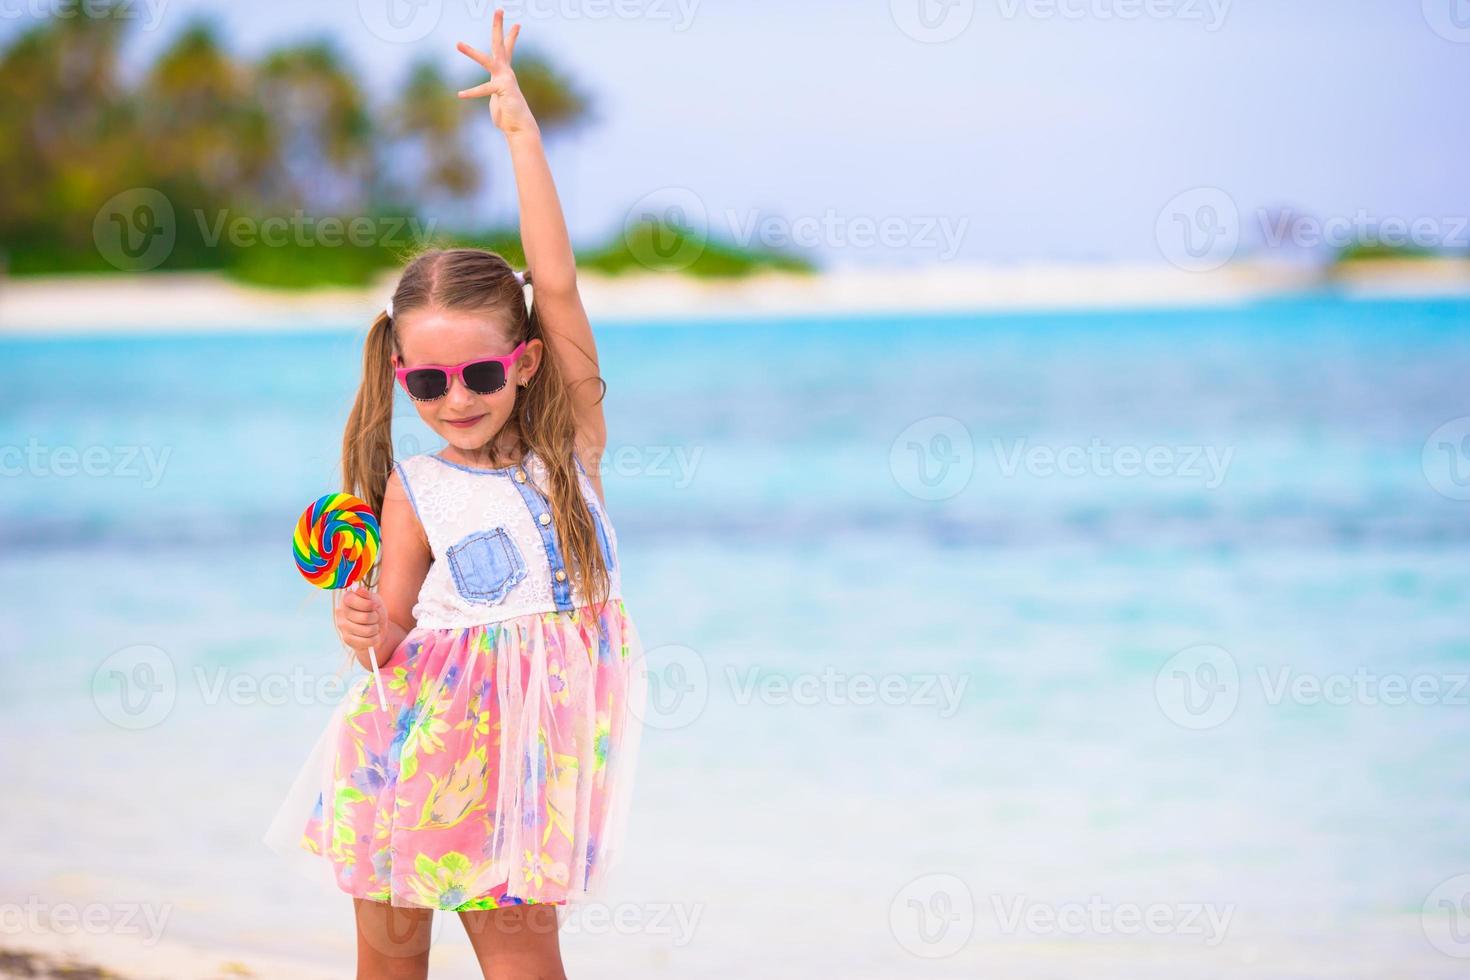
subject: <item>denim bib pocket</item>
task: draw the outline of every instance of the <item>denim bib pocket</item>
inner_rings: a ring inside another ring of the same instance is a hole
[[[461,596],[468,600],[490,604],[499,603],[526,576],[526,566],[519,550],[504,528],[470,534],[447,549],[447,558],[452,577]]]
[[[598,540],[605,564],[610,572],[614,567],[614,557],[602,514],[597,507],[589,504],[589,509],[592,514]]]

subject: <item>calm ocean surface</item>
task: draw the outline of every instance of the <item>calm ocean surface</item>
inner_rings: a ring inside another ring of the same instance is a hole
[[[1469,967],[1470,869],[1470,383],[1470,302],[1306,298],[1213,310],[615,324],[600,331],[611,441],[604,481],[624,563],[624,592],[650,653],[656,711],[643,745],[629,846],[614,890],[630,928],[581,923],[564,942],[572,973],[734,976],[860,976],[1459,977]],[[351,963],[350,904],[285,871],[259,839],[341,691],[328,600],[298,577],[287,544],[299,510],[335,485],[342,425],[357,383],[363,327],[334,333],[0,340],[0,540],[7,859],[0,868],[0,901],[152,903],[170,910],[165,939]],[[438,448],[400,394],[399,455]],[[1129,927],[1129,910],[1153,910],[1165,927]],[[440,941],[468,950],[456,925]]]

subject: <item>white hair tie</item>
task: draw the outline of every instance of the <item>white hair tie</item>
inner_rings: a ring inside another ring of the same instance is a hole
[[[525,273],[517,271],[514,274],[517,281],[520,286],[524,287],[527,282]]]

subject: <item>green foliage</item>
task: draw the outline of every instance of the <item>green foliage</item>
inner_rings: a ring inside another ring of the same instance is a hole
[[[712,239],[690,228],[663,222],[644,222],[634,226],[602,248],[579,255],[579,266],[613,275],[651,271],[681,271],[700,278],[733,278],[763,271],[806,273],[813,271],[811,263],[802,257],[780,252],[749,249]]]
[[[113,15],[114,6],[95,16],[58,17],[16,35],[0,59],[0,182],[11,191],[0,196],[0,271],[15,275],[126,270],[162,226],[173,236],[171,245],[138,269],[219,270],[242,282],[286,288],[365,285],[427,244],[489,247],[524,269],[525,258],[515,231],[450,231],[424,243],[416,227],[422,207],[447,214],[484,183],[483,163],[470,149],[466,127],[475,114],[453,91],[484,80],[479,75],[456,87],[431,60],[415,63],[398,95],[383,106],[369,105],[359,78],[331,41],[319,40],[285,46],[248,61],[229,51],[208,19],[189,21],[134,81],[117,71],[130,18]],[[733,277],[763,270],[808,271],[811,265],[798,257],[704,240],[688,229],[650,223],[584,254],[583,266],[608,273],[681,270],[700,277]],[[547,136],[584,124],[591,116],[591,99],[545,57],[529,50],[516,56],[517,77]],[[333,215],[339,228],[368,214],[383,233],[330,242],[313,231],[296,234],[302,216],[317,230]],[[123,248],[102,238],[127,236],[134,229],[148,234]],[[132,201],[136,192],[153,196],[147,213]],[[270,237],[261,232],[285,222],[292,231]]]
[[[1378,241],[1370,243],[1357,242],[1341,250],[1335,258],[1336,263],[1393,259],[1422,259],[1433,258],[1442,253],[1434,249],[1407,243],[1403,244],[1390,244]]]
[[[109,212],[117,195],[140,188],[161,195],[172,212],[173,247],[143,268],[223,270],[241,281],[291,287],[366,282],[418,243],[403,238],[329,245],[296,237],[270,244],[207,234],[219,219],[261,228],[272,217],[382,215],[416,219],[421,201],[450,209],[483,184],[483,163],[470,152],[466,132],[476,108],[459,101],[442,70],[422,61],[410,73],[400,96],[383,108],[368,104],[359,78],[331,41],[319,40],[286,46],[249,61],[227,50],[216,27],[204,18],[188,22],[134,81],[117,70],[130,21],[120,9],[92,7],[88,16],[59,16],[18,34],[0,56],[0,181],[13,192],[0,196],[0,269],[13,274],[119,270],[98,237],[133,218]],[[543,58],[527,57],[527,95],[548,134],[582,123],[588,112],[587,97]],[[396,180],[392,163],[407,158],[415,164]]]

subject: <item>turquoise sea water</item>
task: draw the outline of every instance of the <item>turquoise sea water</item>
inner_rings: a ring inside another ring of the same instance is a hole
[[[1458,976],[1469,967],[1470,825],[1470,684],[1470,386],[1470,302],[1304,298],[1224,309],[616,324],[600,332],[611,442],[603,477],[624,563],[624,591],[649,651],[656,691],[618,899],[635,910],[630,930],[568,934],[571,966],[621,956],[631,972],[726,975],[1048,976],[1086,966],[1095,976]],[[4,895],[168,905],[168,937],[350,962],[349,906],[283,873],[258,839],[340,692],[327,599],[301,581],[287,555],[291,525],[305,503],[331,488],[364,331],[0,340],[0,557],[9,859],[0,872]],[[395,439],[400,455],[437,448],[404,400]],[[1196,906],[1230,920],[1216,938],[1182,924]],[[1173,927],[1129,931],[1132,909],[1157,908]],[[1047,923],[1091,902],[1102,910],[1078,927]],[[698,921],[685,935],[664,929],[675,912]]]

